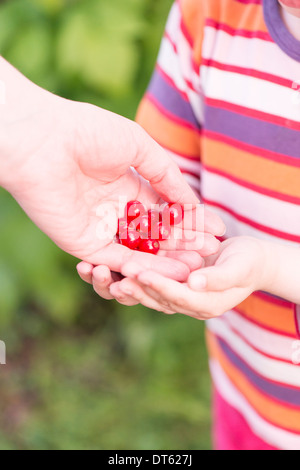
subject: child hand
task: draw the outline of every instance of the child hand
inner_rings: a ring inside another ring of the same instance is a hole
[[[217,255],[212,256],[206,260],[206,267],[191,273],[187,283],[182,284],[152,271],[146,271],[134,263],[128,263],[123,266],[122,273],[126,278],[113,284],[110,289],[112,294],[127,296],[148,307],[168,314],[181,313],[195,318],[204,320],[221,315],[236,306],[244,300],[252,293],[257,290],[263,290],[267,282],[265,245],[258,240],[248,237],[236,237],[223,242]]]
[[[179,276],[188,278],[189,273],[201,267],[203,263],[203,259],[197,252],[187,251],[163,251],[161,250],[157,256],[141,253],[133,252],[131,262],[136,263],[138,259],[139,266],[144,266],[144,269],[150,269],[161,273],[166,277],[174,279]],[[95,267],[87,262],[80,262],[77,267],[78,273],[82,280],[93,285],[95,292],[101,297],[107,300],[115,299],[121,304],[129,306],[137,305],[139,301],[132,297],[120,292],[118,286],[123,276],[110,270],[108,266],[102,265]],[[176,262],[177,272],[174,268],[174,262]]]

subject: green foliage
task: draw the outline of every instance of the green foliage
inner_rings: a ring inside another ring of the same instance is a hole
[[[8,365],[0,367],[0,449],[151,449],[206,449],[210,447],[209,380],[202,323],[182,316],[167,317],[140,307],[126,308],[102,300],[77,278],[75,269],[76,261],[62,252],[36,228],[7,193],[0,190],[0,339],[6,341]],[[171,0],[10,0],[0,2],[0,53],[37,84],[68,98],[91,102],[132,118],[151,75]]]

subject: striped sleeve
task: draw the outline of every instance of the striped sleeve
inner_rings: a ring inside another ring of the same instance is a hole
[[[190,16],[184,18],[185,3],[192,3],[184,0],[174,3],[167,24],[155,70],[148,89],[140,105],[137,116],[137,120],[155,140],[169,152],[180,168],[188,182],[198,195],[200,191],[200,141],[203,107],[199,70],[195,63],[195,42],[190,31],[193,25]],[[190,8],[186,11],[191,12]]]

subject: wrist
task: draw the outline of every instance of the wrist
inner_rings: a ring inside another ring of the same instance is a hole
[[[265,240],[259,240],[261,251],[261,262],[260,267],[259,286],[259,290],[264,291],[270,293],[274,293],[274,286],[276,283],[276,277],[278,272],[278,268],[280,265],[280,261],[277,255],[276,250],[276,244],[272,243]]]
[[[3,100],[0,104],[0,185],[12,193],[18,184],[18,178],[21,173],[23,167],[27,162],[34,151],[43,141],[51,128],[55,122],[55,114],[53,110],[61,99],[42,89],[28,80],[2,58],[0,56],[0,79],[4,87]]]

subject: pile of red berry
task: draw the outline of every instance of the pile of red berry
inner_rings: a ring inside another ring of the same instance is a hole
[[[178,204],[167,203],[159,210],[150,209],[148,212],[140,201],[129,201],[126,206],[124,217],[119,219],[118,226],[117,241],[130,249],[155,254],[160,250],[160,241],[167,240],[170,236],[171,230],[171,226],[177,225],[181,223],[183,219],[183,208]]]

